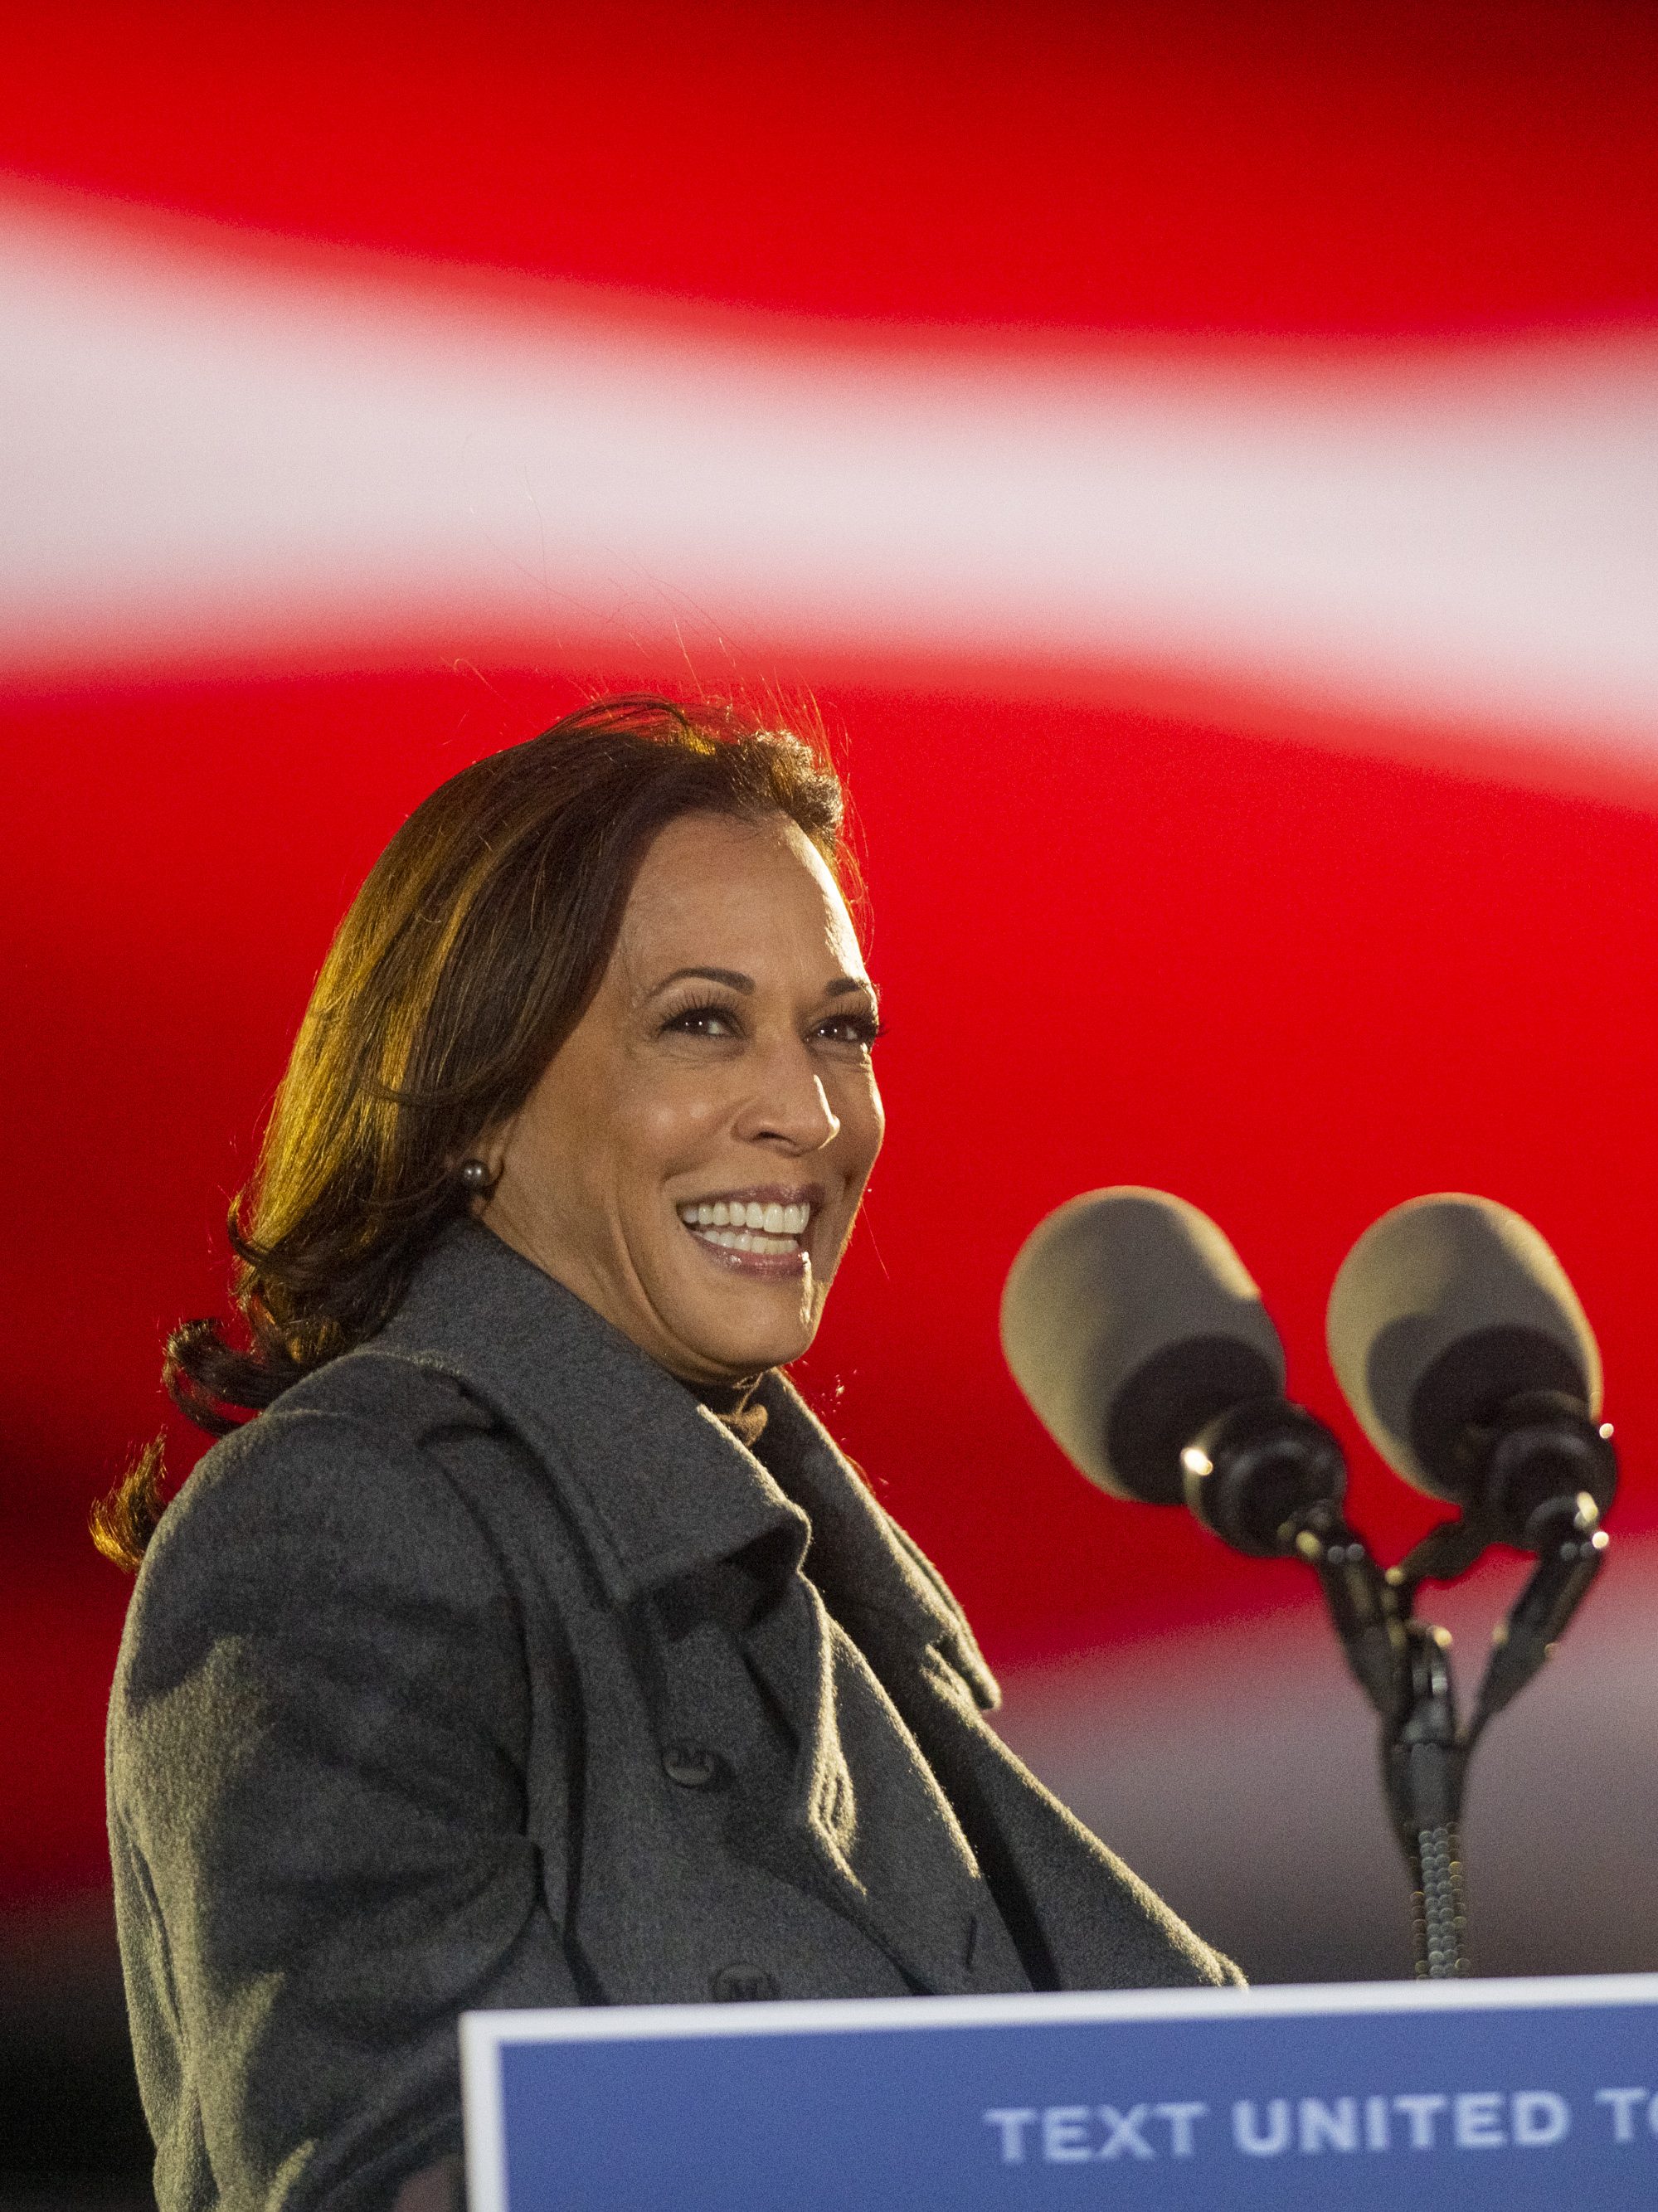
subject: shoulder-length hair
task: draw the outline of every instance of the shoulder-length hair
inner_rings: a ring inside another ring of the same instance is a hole
[[[591,1002],[607,965],[637,869],[652,839],[674,818],[700,811],[746,818],[780,813],[798,825],[837,874],[845,875],[841,789],[822,744],[774,728],[732,707],[634,695],[587,705],[537,737],[463,769],[422,802],[386,846],[343,921],[319,974],[271,1114],[255,1174],[228,1213],[238,1331],[213,1318],[185,1322],[167,1338],[162,1374],[169,1395],[195,1425],[218,1436],[257,1414],[299,1379],[373,1335],[392,1314],[423,1254],[469,1200],[457,1169],[483,1131],[518,1109]],[[163,1510],[163,1439],[155,1439],[91,1514],[93,1539],[106,1556],[135,1570]]]

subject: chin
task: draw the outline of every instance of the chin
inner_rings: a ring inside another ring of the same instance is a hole
[[[796,1309],[787,1316],[762,1311],[740,1316],[731,1312],[710,1313],[705,1304],[700,1313],[685,1316],[680,1338],[701,1362],[737,1377],[792,1362],[805,1354],[816,1335],[821,1300],[809,1317]]]
[[[741,1335],[729,1334],[716,1340],[708,1336],[689,1340],[699,1359],[735,1379],[768,1369],[786,1365],[807,1352],[816,1330],[802,1329],[785,1334],[775,1331]]]

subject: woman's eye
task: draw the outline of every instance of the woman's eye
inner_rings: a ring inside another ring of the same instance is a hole
[[[730,1009],[714,1005],[705,1005],[684,1009],[669,1017],[663,1024],[665,1031],[677,1034],[719,1037],[732,1036],[738,1033],[737,1021]]]
[[[833,1042],[853,1044],[865,1048],[872,1045],[882,1034],[882,1024],[876,1016],[866,1012],[832,1017],[818,1025],[817,1034]]]

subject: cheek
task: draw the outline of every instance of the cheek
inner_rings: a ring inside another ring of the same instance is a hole
[[[865,1175],[873,1164],[884,1140],[885,1124],[884,1110],[880,1094],[872,1079],[869,1079],[850,1096],[841,1117],[856,1149],[863,1161]]]
[[[726,1124],[723,1103],[701,1086],[669,1085],[658,1088],[635,1090],[618,1121],[623,1147],[638,1182],[655,1184],[665,1176],[694,1164]]]

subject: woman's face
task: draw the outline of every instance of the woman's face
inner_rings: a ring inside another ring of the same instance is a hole
[[[883,1137],[884,1115],[871,1061],[876,1006],[847,907],[821,856],[782,815],[750,822],[697,813],[671,823],[647,850],[599,991],[519,1113],[477,1148],[499,1176],[481,1216],[503,1239],[575,1292],[675,1374],[696,1383],[735,1379],[795,1358],[809,1346]]]

